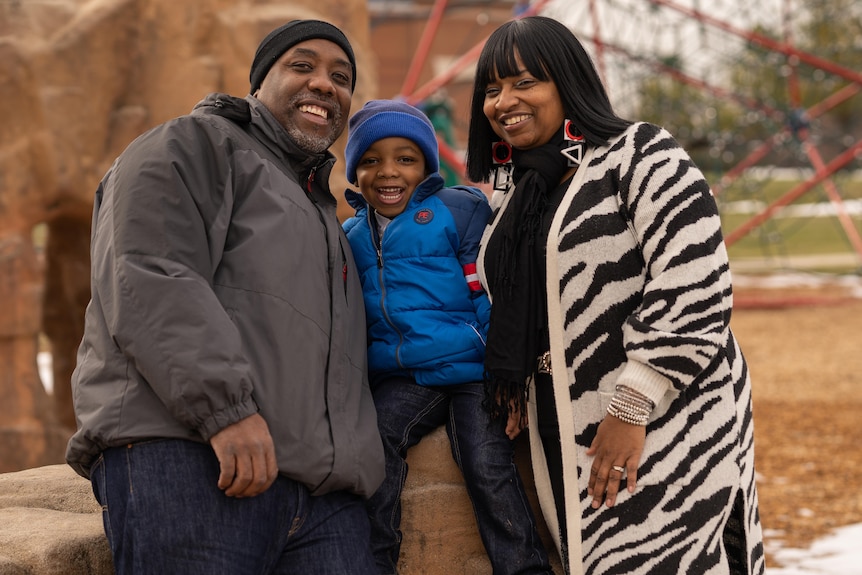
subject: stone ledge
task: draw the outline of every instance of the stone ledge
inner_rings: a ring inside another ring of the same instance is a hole
[[[401,575],[491,575],[492,569],[479,535],[472,507],[464,485],[462,475],[452,457],[448,438],[444,427],[439,427],[408,452],[409,471],[402,497],[402,524],[403,538],[399,568]],[[516,439],[515,459],[536,517],[540,534],[551,558],[551,565],[557,574],[563,571],[552,540],[540,512],[532,476],[527,431]]]
[[[0,575],[109,575],[113,573],[109,548],[103,530],[100,507],[95,499],[89,482],[76,474],[66,464],[58,464],[11,473],[0,474],[0,547],[3,551],[0,561]]]
[[[109,575],[113,573],[110,552],[104,533],[100,513],[79,513],[42,509],[11,507],[0,510],[0,546],[12,561],[11,570],[7,571],[0,566],[0,574],[5,575],[19,572],[28,574],[51,575]]]
[[[93,495],[90,483],[63,463],[0,475],[0,575],[111,575],[113,571],[108,545],[104,535],[100,508]],[[399,568],[402,575],[490,575],[492,570],[479,537],[473,512],[460,472],[452,457],[446,432],[441,426],[425,438],[408,453],[409,472],[403,496],[402,530],[404,537]],[[516,440],[516,458],[539,524],[540,533],[552,558],[552,565],[557,573],[562,572],[551,541],[538,509],[529,464],[527,439],[525,435]]]

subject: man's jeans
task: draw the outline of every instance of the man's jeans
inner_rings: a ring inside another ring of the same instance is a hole
[[[489,416],[482,406],[484,391],[482,383],[432,387],[421,387],[410,378],[398,377],[384,380],[374,386],[373,392],[386,459],[386,479],[367,505],[372,525],[372,549],[380,574],[395,574],[402,538],[400,529],[401,513],[401,495],[407,474],[406,453],[424,436],[445,422],[454,460],[462,471],[478,524],[479,532],[492,565],[494,575],[519,574],[552,574],[547,555],[536,529],[535,520],[514,461],[513,444],[505,434],[504,422],[489,423]],[[448,509],[440,508],[439,513],[445,515]],[[455,548],[459,543],[454,539],[451,543]]]
[[[209,445],[180,440],[154,440],[106,450],[91,471],[95,496],[102,506],[105,531],[111,548],[117,575],[205,575],[286,574],[307,575],[370,575],[376,573],[369,549],[369,524],[363,501],[359,496],[343,492],[312,497],[306,487],[281,475],[268,490],[258,496],[238,499],[226,496],[217,486],[219,467],[215,454]]]

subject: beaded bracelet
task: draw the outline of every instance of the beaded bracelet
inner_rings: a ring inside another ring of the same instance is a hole
[[[633,425],[644,426],[647,424],[651,413],[655,405],[648,397],[637,391],[625,385],[616,385],[616,392],[612,398],[606,412],[622,421]]]

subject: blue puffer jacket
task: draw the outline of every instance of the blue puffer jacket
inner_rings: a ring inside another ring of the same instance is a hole
[[[418,186],[404,211],[392,220],[380,242],[375,215],[359,193],[349,190],[345,193],[348,203],[358,211],[343,224],[352,248],[361,280],[366,307],[368,334],[368,364],[372,382],[386,376],[400,374],[412,376],[419,385],[431,386],[478,382],[483,380],[485,343],[490,311],[490,302],[479,284],[475,272],[480,239],[491,213],[487,199],[479,189],[462,186],[445,188],[441,175],[434,173]]]

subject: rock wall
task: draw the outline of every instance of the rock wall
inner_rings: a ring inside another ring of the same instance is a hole
[[[94,498],[89,482],[78,476],[66,465],[60,464],[0,475],[0,575],[108,575],[113,573],[110,553],[101,522],[101,510]],[[402,527],[404,534],[399,572],[403,575],[491,575],[491,568],[478,534],[473,513],[460,472],[452,459],[447,436],[441,427],[421,441],[408,455],[409,472],[403,497]],[[526,436],[517,440],[517,458],[532,502],[537,510],[535,494],[530,476]],[[537,512],[541,534],[552,557],[552,565],[558,574],[563,572],[541,517]]]
[[[51,2],[0,2],[0,99],[7,110],[0,135],[0,473],[61,462],[65,442],[75,425],[69,383],[83,327],[84,309],[89,298],[89,232],[93,194],[106,168],[132,139],[150,127],[188,111],[209,91],[222,91],[242,96],[248,93],[248,71],[257,43],[274,27],[293,18],[327,19],[345,30],[354,45],[359,71],[354,107],[375,95],[376,79],[370,51],[367,0],[294,0],[290,2],[217,0],[58,0]],[[48,342],[53,356],[54,396],[47,396],[40,382],[35,358],[41,342]],[[334,175],[335,190],[347,185],[340,173]],[[335,154],[342,155],[344,139],[334,146]]]

